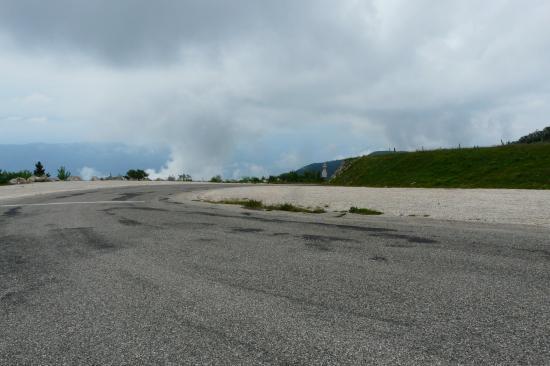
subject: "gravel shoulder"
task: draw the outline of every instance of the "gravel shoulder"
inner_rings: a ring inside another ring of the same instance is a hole
[[[326,186],[292,186],[259,185],[216,189],[205,191],[182,193],[174,199],[180,201],[199,200],[218,201],[226,199],[249,199],[260,200],[267,204],[290,203],[305,207],[323,207],[328,211],[346,211],[353,206],[374,209],[382,212],[387,216],[399,216],[424,217],[434,219],[493,223],[531,225],[550,227],[550,190],[482,189],[447,189],[393,188],[342,187]]]
[[[47,194],[71,191],[88,190],[111,188],[150,186],[181,185],[204,184],[206,183],[176,182],[160,182],[138,181],[77,181],[73,182],[53,182],[15,185],[7,186],[0,186],[0,202],[8,200],[26,197],[43,195]]]

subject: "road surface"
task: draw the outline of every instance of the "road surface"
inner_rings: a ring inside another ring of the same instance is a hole
[[[64,193],[0,202],[0,364],[103,364],[315,364],[550,364],[550,230],[526,226],[503,226],[409,218],[359,217],[262,212],[194,202],[179,204],[170,201],[170,197],[185,190],[207,187],[183,186],[138,187]]]

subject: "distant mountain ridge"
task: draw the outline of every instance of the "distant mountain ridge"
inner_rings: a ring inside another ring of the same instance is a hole
[[[0,170],[17,171],[25,169],[33,170],[36,161],[41,161],[49,173],[54,174],[60,166],[64,166],[75,175],[79,174],[81,169],[85,167],[92,168],[98,172],[108,175],[110,172],[114,175],[124,174],[130,168],[147,168],[160,169],[169,158],[169,150],[161,148],[151,149],[115,143],[73,143],[57,144],[35,143],[18,145],[10,144],[0,144]]]
[[[324,162],[322,163],[313,163],[308,165],[301,168],[296,171],[298,174],[302,174],[306,172],[317,172],[321,173],[322,171]],[[335,160],[326,162],[327,164],[327,169],[328,177],[331,177],[341,165],[344,161],[346,159],[342,159],[338,160]]]
[[[337,160],[327,161],[327,169],[328,177],[331,178],[347,159],[341,159]],[[296,171],[298,174],[302,174],[307,171],[308,172],[317,172],[321,173],[324,162],[319,163],[313,163],[305,166],[301,168]],[[368,156],[379,156],[395,154],[399,154],[406,153],[405,151],[376,151],[369,154]]]

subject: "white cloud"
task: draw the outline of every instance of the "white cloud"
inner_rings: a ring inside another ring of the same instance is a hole
[[[241,164],[229,174],[252,174],[253,169],[243,163],[260,166],[267,171],[298,168],[312,158],[320,161],[358,151],[392,147],[410,149],[446,146],[494,144],[546,126],[550,112],[550,90],[546,81],[550,68],[550,2],[538,0],[526,4],[515,1],[454,1],[418,0],[260,2],[237,0],[229,6],[191,5],[185,1],[163,1],[139,4],[101,0],[68,8],[66,0],[35,2],[31,8],[18,1],[5,0],[0,18],[0,97],[13,102],[0,104],[0,142],[65,141],[116,141],[172,148],[171,159],[152,176],[188,174],[206,179],[237,163]],[[122,9],[128,9],[126,24],[113,14]],[[29,22],[29,13],[41,14],[41,22]],[[41,122],[33,125],[27,122],[40,115]],[[262,147],[245,149],[261,139]]]
[[[104,177],[105,175],[93,168],[89,167],[82,167],[79,172],[79,176],[84,180],[91,180],[92,177]]]

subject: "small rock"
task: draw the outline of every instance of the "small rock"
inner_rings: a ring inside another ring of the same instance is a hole
[[[14,178],[9,181],[9,184],[12,185],[24,184],[29,183],[26,179],[21,177],[16,177],[18,178]]]
[[[49,177],[45,176],[36,176],[32,175],[28,180],[28,182],[32,183],[39,182],[47,182]]]
[[[94,175],[91,179],[91,181],[100,181],[101,179],[99,177],[95,176]]]
[[[68,178],[67,177],[67,181],[82,181],[82,178],[78,176],[72,176]]]

